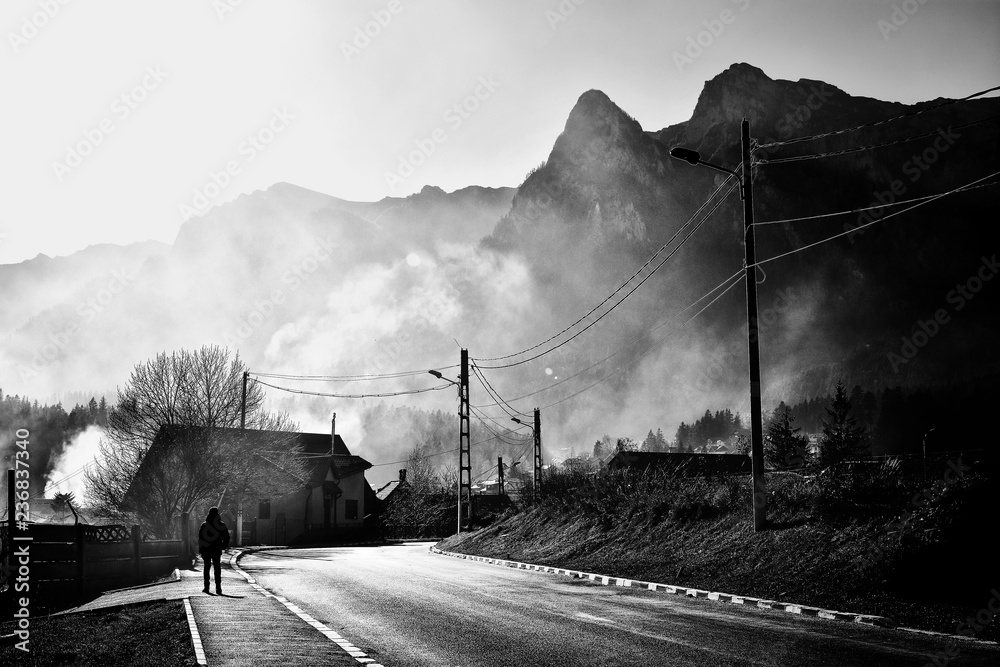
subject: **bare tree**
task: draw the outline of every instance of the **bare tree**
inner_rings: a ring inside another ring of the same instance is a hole
[[[287,443],[283,450],[267,442],[281,437],[238,437],[212,429],[240,427],[244,364],[223,347],[207,346],[197,351],[165,352],[135,367],[127,383],[118,389],[117,404],[109,413],[107,435],[100,443],[100,457],[86,473],[87,498],[102,514],[126,521],[139,520],[157,534],[169,534],[174,518],[229,489],[250,493],[260,486],[281,487],[301,483],[303,466],[297,446]],[[264,394],[256,383],[249,383],[246,395],[247,426],[252,429],[281,431],[295,428],[286,415],[263,411]],[[174,427],[161,448],[149,449],[163,426]]]

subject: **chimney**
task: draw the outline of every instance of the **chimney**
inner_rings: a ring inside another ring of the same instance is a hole
[[[335,452],[336,430],[336,412],[334,412],[332,416],[331,433],[331,446],[330,455],[333,456]]]
[[[400,469],[399,472],[399,483],[403,483],[406,482],[406,469]]]

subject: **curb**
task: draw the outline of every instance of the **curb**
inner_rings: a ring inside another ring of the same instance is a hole
[[[444,551],[435,547],[430,547],[430,551],[437,554],[517,569],[522,569],[567,576],[577,579],[586,579],[603,585],[646,589],[650,591],[661,592],[767,609],[831,620],[844,621],[892,629],[896,629],[897,625],[893,620],[886,617],[829,610],[817,607],[787,603],[770,600],[659,583],[628,579],[567,569]]]
[[[174,568],[170,575],[170,579],[168,580],[155,582],[105,591],[101,593],[102,596],[108,594],[141,589],[173,583],[179,582],[181,580],[179,568]]]
[[[198,665],[208,665],[207,660],[201,639],[201,635],[196,623],[190,601],[190,596],[185,596],[183,600],[186,618],[188,625],[189,632]]]
[[[286,598],[274,594],[262,586],[248,573],[239,566],[238,560],[248,552],[237,549],[230,557],[228,562],[233,569],[244,578],[251,587],[263,596],[272,598],[338,646],[357,661],[370,667],[384,667],[377,663],[350,641],[313,617]],[[275,546],[276,547],[265,547],[257,550],[273,550],[287,548]]]

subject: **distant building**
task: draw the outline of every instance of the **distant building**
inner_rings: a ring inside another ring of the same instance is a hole
[[[612,470],[629,469],[644,470],[649,469],[670,470],[686,476],[700,476],[742,474],[748,474],[752,471],[751,457],[739,454],[666,453],[620,451],[607,464],[607,469]]]

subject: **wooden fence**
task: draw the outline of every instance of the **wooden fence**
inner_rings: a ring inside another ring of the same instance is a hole
[[[1,522],[0,527],[6,556],[13,549],[15,556],[10,572],[12,580],[19,570],[17,551],[27,546],[30,590],[34,599],[40,598],[51,603],[88,597],[106,591],[146,583],[178,567],[189,566],[188,549],[184,540],[144,540],[139,526],[101,525],[59,525],[28,523],[27,530],[17,530],[18,542],[10,540],[8,522]]]

